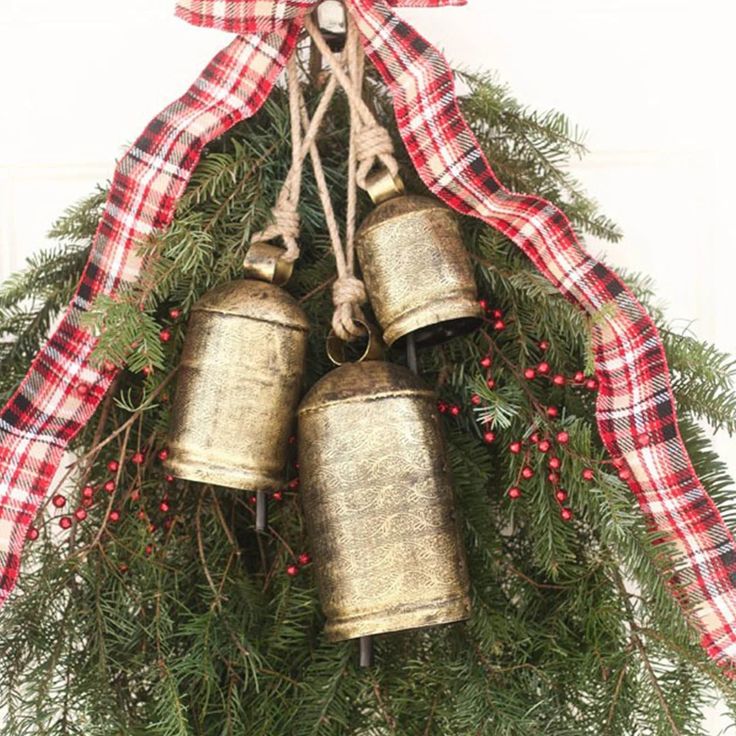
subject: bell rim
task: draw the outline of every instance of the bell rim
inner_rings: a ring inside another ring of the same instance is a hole
[[[425,304],[407,311],[393,319],[391,323],[384,329],[384,340],[389,347],[411,334],[428,327],[462,319],[477,320],[478,324],[466,332],[453,335],[454,337],[471,332],[478,328],[482,322],[483,310],[475,298],[471,298],[466,291],[449,298],[445,298],[441,310]],[[437,313],[441,313],[441,319],[436,318]]]
[[[472,615],[472,608],[467,590],[442,600],[427,603],[391,613],[379,612],[363,616],[359,622],[354,617],[350,619],[328,620],[324,629],[325,638],[331,642],[345,641],[362,637],[387,634],[459,623],[468,620]]]

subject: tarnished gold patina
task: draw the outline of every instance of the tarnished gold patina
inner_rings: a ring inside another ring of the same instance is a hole
[[[303,379],[308,331],[306,314],[289,294],[268,280],[285,283],[291,266],[279,262],[280,248],[260,243],[253,246],[245,265],[247,275],[265,280],[248,279],[229,283],[205,295],[193,308],[177,380],[178,384],[172,412],[167,465],[171,473],[180,478],[251,491],[276,490],[283,482],[283,472],[287,461],[288,439],[292,431]]]
[[[384,339],[389,346],[413,332],[418,346],[436,344],[478,327],[483,312],[478,302],[477,289],[469,255],[463,244],[457,219],[451,211],[436,200],[414,195],[399,195],[386,198],[386,187],[380,187],[378,197],[382,201],[361,225],[356,240],[356,250],[371,304],[384,333]]]
[[[465,620],[469,615],[468,574],[454,514],[453,493],[436,406],[436,396],[408,369],[376,360],[342,366],[327,375],[313,387],[299,408],[299,457],[303,504],[314,557],[321,602],[327,619],[326,636],[333,641]]]

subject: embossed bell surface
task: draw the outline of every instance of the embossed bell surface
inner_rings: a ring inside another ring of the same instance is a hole
[[[193,308],[177,380],[178,384],[172,413],[167,466],[174,475],[185,479],[253,491],[277,489],[281,483],[302,384],[309,323],[302,309],[288,293],[273,284],[254,280],[239,280],[225,285],[205,295]]]
[[[434,395],[409,369],[383,362],[368,361],[344,366],[331,372],[313,387],[299,408],[299,459],[304,511],[315,561],[321,602],[326,618],[326,636],[334,641],[463,620],[469,616],[468,574],[454,513],[454,499]]]
[[[478,302],[477,288],[469,255],[462,241],[458,220],[450,210],[436,200],[414,195],[402,195],[388,198],[376,207],[362,223],[356,238],[356,251],[371,304],[384,333],[384,341],[389,345],[414,332],[418,346],[437,344],[457,335],[466,333],[478,327],[483,312]]]

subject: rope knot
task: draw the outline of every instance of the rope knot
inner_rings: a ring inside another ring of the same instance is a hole
[[[393,142],[387,130],[376,123],[361,128],[355,138],[356,150],[356,155],[360,163],[373,160],[384,156],[392,156],[394,152]]]
[[[340,307],[344,305],[352,306],[354,305],[358,306],[364,304],[367,300],[367,295],[364,283],[360,280],[352,276],[345,276],[339,278],[334,282],[332,291],[333,295],[333,302],[336,307]]]
[[[251,242],[269,241],[279,237],[283,239],[285,249],[282,259],[288,262],[293,262],[298,259],[300,252],[297,240],[300,229],[300,219],[294,203],[287,199],[281,199],[272,209],[272,223],[263,230],[252,236]]]

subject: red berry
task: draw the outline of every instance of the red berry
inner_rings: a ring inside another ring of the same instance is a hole
[[[595,391],[598,387],[598,383],[596,379],[592,378],[585,380],[585,385],[586,389],[593,391]]]
[[[166,513],[170,511],[170,505],[167,501],[163,500],[159,505],[159,509],[162,513]]]
[[[148,531],[150,534],[154,534],[156,532],[157,528],[156,524],[150,523],[148,527]]]
[[[299,555],[298,559],[298,563],[300,566],[304,566],[310,564],[311,562],[311,558],[309,554],[307,553],[303,553]]]
[[[121,563],[118,567],[119,572],[124,575],[128,572],[129,569],[126,563]]]
[[[113,493],[116,489],[116,485],[114,481],[110,480],[105,483],[103,487],[105,491],[109,493]]]
[[[283,499],[283,495],[282,491],[277,491],[272,494],[272,496],[273,500],[278,502],[282,500]]]
[[[488,303],[486,299],[480,299],[478,302],[479,306],[485,311],[489,310],[488,309]]]
[[[137,518],[142,521],[144,521],[147,519],[147,515],[145,511],[142,509],[137,512]]]
[[[163,448],[158,452],[157,456],[160,461],[165,461],[167,460],[169,456],[169,452],[168,448]]]
[[[130,496],[130,500],[134,502],[140,501],[141,495],[140,489],[134,489],[131,494]]]
[[[166,482],[171,484],[175,482],[175,479],[173,475],[169,474],[166,474],[164,478]]]
[[[545,375],[549,373],[551,369],[549,363],[545,362],[541,362],[538,366],[537,369],[540,375]]]
[[[487,387],[492,390],[496,387],[496,381],[492,378],[488,378],[486,382]]]
[[[84,521],[87,517],[88,516],[87,511],[83,508],[79,508],[75,510],[74,514],[75,518],[79,521]]]
[[[508,490],[508,495],[512,500],[516,500],[520,498],[522,495],[521,489],[517,487],[513,487]]]
[[[84,499],[92,499],[95,492],[94,487],[90,485],[87,485],[82,489],[81,494]]]
[[[501,309],[497,309],[493,310],[492,315],[495,319],[500,319],[503,317],[503,313]]]
[[[66,497],[60,494],[55,494],[52,499],[52,504],[57,508],[62,508],[66,503]]]
[[[121,516],[120,512],[117,510],[111,510],[108,517],[111,522],[116,523],[120,520]]]
[[[539,439],[539,434],[535,431],[530,437],[530,441],[534,444],[538,443]]]
[[[170,330],[166,328],[165,328],[160,331],[159,336],[161,341],[165,343],[170,341],[172,336],[172,334]]]
[[[595,477],[595,474],[593,469],[589,468],[585,468],[582,472],[582,476],[584,480],[588,481],[592,481]]]
[[[500,319],[499,319],[495,321],[493,326],[494,330],[499,331],[503,331],[506,327],[506,325],[504,321]]]
[[[527,466],[525,466],[522,470],[521,474],[523,478],[528,480],[532,478],[534,475],[534,471],[531,467]]]
[[[39,530],[33,526],[28,529],[26,536],[29,541],[35,541],[39,536]]]
[[[110,472],[117,472],[119,468],[119,464],[117,460],[112,460],[107,463],[107,467]]]
[[[256,495],[252,495],[248,497],[248,503],[251,505],[256,505],[257,501],[257,497]]]
[[[548,475],[548,481],[553,485],[555,485],[559,483],[560,479],[560,475],[554,472],[550,472]]]
[[[149,556],[152,554],[153,550],[153,546],[149,544],[149,546],[148,544],[145,549],[145,553],[148,557]]]
[[[562,503],[566,501],[568,497],[568,494],[566,490],[562,489],[558,489],[555,494],[555,496],[558,502]]]
[[[573,381],[577,384],[582,384],[585,380],[585,375],[583,371],[578,371],[574,374]]]
[[[524,372],[524,377],[528,380],[532,380],[536,378],[536,371],[532,368],[527,368]]]
[[[509,447],[509,451],[514,454],[518,454],[521,452],[522,446],[521,442],[515,441],[517,442],[512,442]]]
[[[572,511],[568,508],[563,508],[561,511],[561,518],[565,521],[567,522],[573,519],[573,515]]]
[[[565,385],[566,381],[565,377],[561,374],[557,374],[553,377],[552,381],[554,385],[560,387]]]
[[[548,417],[552,419],[557,418],[559,415],[559,411],[557,407],[551,406],[547,408],[546,412]]]
[[[296,577],[299,573],[299,568],[295,565],[292,564],[287,566],[286,571],[287,575],[291,577]]]
[[[437,405],[437,410],[438,408],[439,413],[443,414],[447,412],[449,407],[448,407],[447,403],[443,401],[439,401]]]
[[[558,443],[563,445],[568,443],[570,438],[569,433],[565,431],[561,431],[556,434],[556,439]]]
[[[131,462],[135,465],[141,465],[145,462],[145,458],[142,452],[135,452],[131,457]]]
[[[540,452],[544,453],[548,452],[551,448],[551,443],[547,440],[543,440],[538,443],[537,448]]]
[[[299,478],[293,478],[288,484],[288,488],[293,491],[299,488],[300,482]]]
[[[452,405],[449,410],[451,415],[456,417],[460,415],[461,411],[460,407],[456,405]]]
[[[496,434],[492,431],[486,431],[483,436],[484,442],[488,444],[489,444],[493,443],[496,439]]]
[[[478,406],[482,403],[482,399],[479,395],[475,394],[471,397],[471,402],[473,406]]]
[[[67,530],[72,526],[72,519],[68,516],[64,516],[59,519],[59,525],[62,529]]]
[[[487,357],[482,358],[480,362],[480,365],[484,368],[490,368],[492,364],[492,360],[490,356],[485,356]]]
[[[559,457],[554,456],[549,458],[549,467],[554,470],[558,470],[561,466],[561,461]]]
[[[539,349],[542,351],[546,351],[550,348],[550,343],[546,340],[542,340],[539,344]]]
[[[147,377],[153,374],[154,370],[152,366],[147,365],[143,367],[142,372]]]
[[[79,382],[76,387],[76,392],[78,396],[82,397],[86,396],[89,392],[90,388],[89,384],[83,382]]]
[[[181,310],[177,308],[173,308],[169,310],[169,314],[170,318],[174,320],[178,319],[181,315]]]

